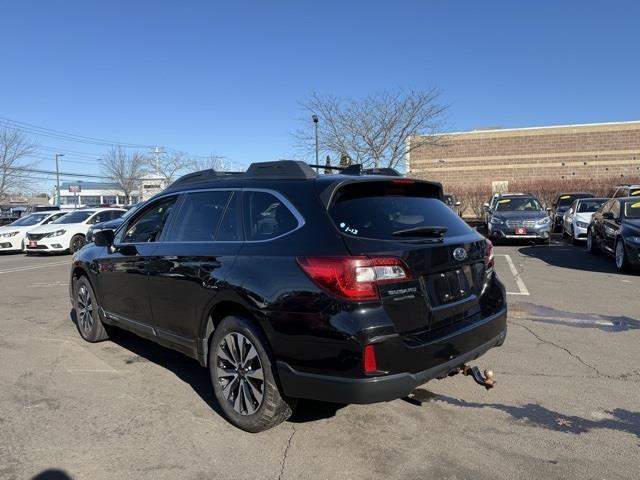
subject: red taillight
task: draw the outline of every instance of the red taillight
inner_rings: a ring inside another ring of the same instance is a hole
[[[492,269],[494,266],[494,252],[493,254],[494,247],[492,242],[488,239],[486,239],[485,258],[486,269]]]
[[[397,258],[352,256],[354,257],[300,257],[296,259],[300,266],[316,284],[331,293],[349,300],[375,300],[379,298],[377,284],[386,282],[405,281],[411,279],[411,275],[403,262]]]
[[[365,346],[363,354],[364,373],[374,373],[378,371],[377,364],[376,354],[375,352],[374,345],[370,344]]]

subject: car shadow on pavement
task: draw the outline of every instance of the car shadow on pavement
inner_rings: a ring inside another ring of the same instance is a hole
[[[37,474],[30,479],[33,480],[72,480],[72,477],[63,470],[57,469],[47,469]]]
[[[194,360],[181,353],[162,346],[122,329],[110,328],[110,341],[136,355],[125,360],[128,365],[143,359],[154,363],[172,372],[179,378],[190,386],[200,397],[209,406],[221,417],[226,418],[215,398],[209,375],[208,369],[202,367]],[[299,400],[297,407],[293,414],[288,421],[295,423],[305,423],[323,419],[333,417],[339,409],[347,405],[307,400]],[[77,317],[73,308],[69,314],[72,321],[77,327]]]
[[[559,432],[571,433],[577,435],[598,429],[607,429],[634,435],[640,439],[640,412],[635,412],[620,408],[616,408],[611,411],[605,411],[602,416],[607,417],[594,420],[572,415],[566,415],[546,408],[540,405],[531,403],[520,406],[508,405],[497,403],[472,402],[443,395],[436,395],[432,400],[443,402],[456,407],[481,409],[490,408],[505,412],[522,424],[551,430]],[[414,391],[414,396],[418,397],[429,391],[420,388]]]
[[[511,305],[510,309],[511,319],[523,319],[538,323],[542,323],[580,328],[589,328],[612,333],[640,329],[640,320],[634,319],[630,317],[621,315],[608,315],[577,313],[556,309],[551,307],[524,302],[520,302]]]
[[[549,265],[564,268],[594,272],[607,273],[619,273],[615,267],[614,260],[603,253],[598,255],[589,254],[584,247],[561,244],[551,248],[536,246],[530,246],[519,248],[518,251],[521,255],[541,260]]]

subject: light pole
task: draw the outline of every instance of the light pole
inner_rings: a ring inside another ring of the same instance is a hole
[[[314,122],[315,128],[315,149],[316,165],[320,164],[319,163],[319,153],[318,132],[318,122],[319,120],[317,115],[313,114],[312,117],[312,121]]]
[[[55,155],[56,167],[56,189],[57,207],[60,208],[61,204],[60,192],[59,173],[59,168],[58,161],[59,157],[61,157],[65,155],[63,154],[56,153]]]

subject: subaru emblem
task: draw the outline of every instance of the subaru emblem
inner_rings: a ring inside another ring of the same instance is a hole
[[[467,253],[465,249],[461,247],[457,247],[453,252],[453,255],[454,259],[458,261],[462,261],[466,259],[467,257]]]

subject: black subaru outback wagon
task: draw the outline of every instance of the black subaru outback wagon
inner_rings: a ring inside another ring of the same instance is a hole
[[[307,164],[291,161],[253,163],[246,173],[231,175],[208,170],[184,176],[133,214],[116,230],[103,230],[74,256],[71,274],[71,295],[81,336],[91,342],[107,339],[110,329],[115,325],[191,356],[209,369],[216,398],[231,423],[253,433],[276,425],[290,416],[298,397],[342,403],[365,403],[386,401],[406,396],[419,384],[457,372],[467,362],[502,344],[506,333],[506,292],[493,271],[492,244],[458,218],[442,201],[442,187],[437,183],[388,175],[367,175],[352,168],[342,174],[318,176]]]

